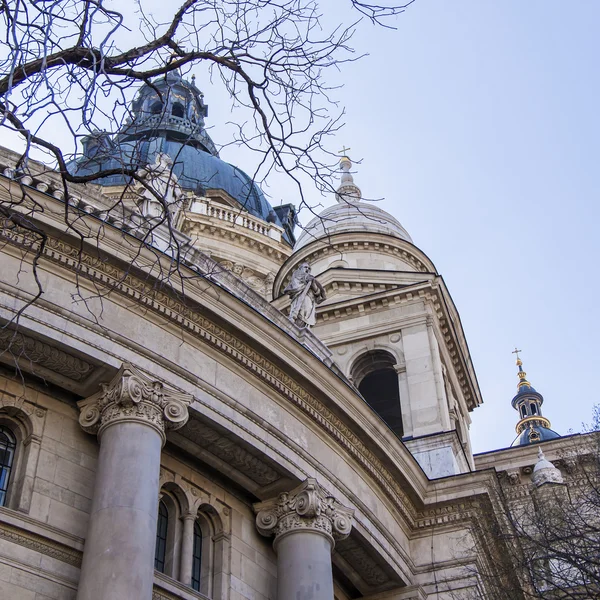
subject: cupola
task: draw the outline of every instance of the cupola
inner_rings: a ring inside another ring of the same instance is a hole
[[[518,368],[518,376],[517,393],[512,400],[512,406],[519,413],[520,419],[516,426],[517,437],[511,446],[527,445],[560,437],[560,435],[551,429],[550,421],[542,415],[543,396],[535,390],[527,379],[527,375],[522,366],[522,362],[519,356],[520,349],[513,351],[517,356],[516,364]]]

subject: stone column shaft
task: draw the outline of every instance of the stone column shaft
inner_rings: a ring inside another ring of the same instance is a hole
[[[194,526],[196,515],[192,513],[186,513],[182,518],[183,523],[182,542],[182,546],[180,565],[180,581],[184,584],[190,586],[192,581],[193,560]]]
[[[151,379],[131,365],[124,364],[110,383],[103,386],[102,391],[79,403],[81,412],[79,421],[85,431],[98,434],[100,445],[94,495],[85,544],[77,600],[151,600],[154,576],[154,561],[158,506],[160,460],[161,450],[165,440],[165,428],[179,428],[188,420],[187,406],[191,401],[191,397],[165,387],[161,382]]]
[[[277,554],[278,586],[278,600],[334,600],[331,553],[336,540],[342,540],[350,534],[352,523],[353,510],[344,507],[313,479],[307,479],[304,483],[289,493],[282,493],[276,498],[254,505],[257,528],[262,535],[275,535],[274,548]]]

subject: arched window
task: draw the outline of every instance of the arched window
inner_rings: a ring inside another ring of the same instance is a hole
[[[533,403],[531,403],[530,406],[530,410],[532,415],[536,415],[537,413],[537,406]]]
[[[11,430],[4,426],[0,426],[0,506],[6,505],[11,472],[13,466],[16,444],[16,439]]]
[[[160,101],[156,101],[151,105],[150,110],[151,114],[155,115],[160,114],[163,112],[163,103]]]
[[[355,384],[366,401],[371,407],[385,421],[388,426],[397,436],[402,437],[403,433],[403,427],[398,378],[395,368],[396,360],[392,354],[383,350],[376,350],[362,355],[355,363],[352,370],[352,377]]]
[[[164,501],[160,500],[159,504],[156,539],[155,554],[155,569],[163,573],[165,570],[167,535],[169,520],[167,507]]]
[[[203,536],[201,528],[197,520],[194,524],[193,541],[193,553],[192,576],[192,588],[197,591],[200,591],[201,579],[202,553]]]
[[[526,407],[525,405],[521,405],[521,417],[524,418],[527,416],[527,412]]]
[[[182,104],[178,102],[177,102],[173,104],[172,110],[172,114],[174,117],[183,118],[184,116],[184,108]]]

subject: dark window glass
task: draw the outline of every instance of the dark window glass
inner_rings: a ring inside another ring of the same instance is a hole
[[[525,405],[522,405],[521,408],[521,414],[522,418],[525,418],[527,414],[526,408]]]
[[[530,407],[532,416],[537,414],[537,406],[535,404],[531,404]]]
[[[202,531],[197,521],[194,524],[193,553],[192,584],[192,588],[197,591],[200,591],[201,566],[202,550]]]
[[[164,573],[165,565],[166,547],[168,523],[168,511],[165,504],[162,500],[159,504],[156,539],[155,556],[155,569]]]
[[[183,118],[184,116],[184,109],[183,105],[179,103],[175,103],[172,108],[172,115],[179,118]]]
[[[157,101],[152,104],[151,109],[150,109],[152,114],[161,114],[163,110],[163,106],[162,102],[158,101]]]
[[[387,368],[372,372],[365,376],[358,387],[359,390],[367,402],[382,418],[397,436],[402,437],[403,433],[403,427],[400,400],[398,381],[398,374],[392,369]]]
[[[0,506],[4,506],[6,502],[11,471],[13,464],[16,445],[16,440],[13,433],[6,427],[0,426]]]

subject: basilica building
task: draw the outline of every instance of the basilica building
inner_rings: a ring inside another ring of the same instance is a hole
[[[196,84],[174,73],[138,90],[130,119],[117,135],[95,134],[85,138],[81,154],[68,168],[79,176],[105,170],[112,174],[94,183],[64,187],[59,174],[33,164],[27,173],[18,170],[16,153],[0,150],[0,199],[14,211],[3,219],[0,271],[0,598],[10,600],[406,600],[486,598],[486,578],[501,547],[482,525],[481,507],[489,519],[500,489],[509,499],[530,496],[539,488],[565,485],[575,470],[568,457],[586,436],[559,436],[542,413],[543,396],[532,387],[518,358],[517,392],[514,398],[516,432],[507,432],[507,448],[474,456],[470,442],[471,414],[483,401],[458,310],[434,264],[395,217],[361,198],[360,179],[348,157],[342,157],[335,203],[299,229],[294,205],[271,206],[250,176],[222,159],[204,126],[209,111]],[[122,167],[137,169],[142,185],[117,172]]]

